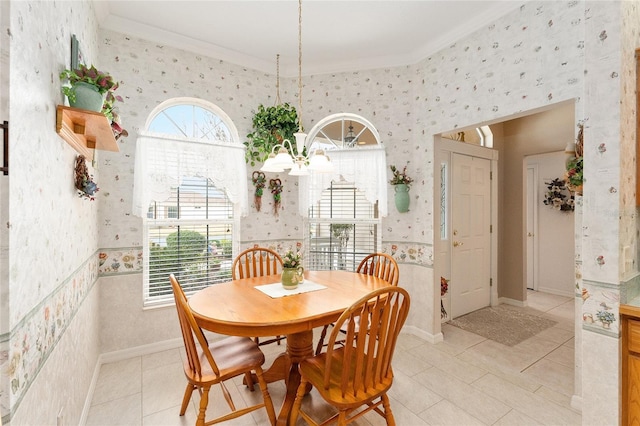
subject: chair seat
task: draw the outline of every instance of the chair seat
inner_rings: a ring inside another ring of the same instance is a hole
[[[196,377],[191,371],[189,367],[188,361],[185,361],[185,374],[190,381],[205,382],[213,382],[224,381],[263,364],[265,360],[264,354],[259,348],[257,344],[249,337],[228,337],[213,343],[209,346],[210,351],[215,360],[221,375],[216,377],[205,357],[204,353],[200,349],[198,352],[202,369],[202,377]]]
[[[374,386],[366,389],[359,389],[356,394],[350,393],[342,395],[341,385],[341,376],[344,369],[352,372],[356,371],[354,358],[349,366],[343,365],[344,354],[345,348],[340,348],[333,351],[333,357],[328,388],[323,387],[326,361],[326,353],[303,360],[299,365],[299,370],[317,390],[324,399],[333,406],[340,408],[347,408],[360,405],[365,401],[373,400],[388,391],[392,384],[393,380],[393,375],[392,373]],[[353,388],[353,373],[349,379],[349,383],[348,388]]]

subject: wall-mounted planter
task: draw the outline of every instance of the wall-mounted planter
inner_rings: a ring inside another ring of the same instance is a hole
[[[407,212],[409,210],[410,200],[409,191],[409,187],[405,184],[398,184],[394,185],[395,197],[395,203],[397,210],[401,213]]]

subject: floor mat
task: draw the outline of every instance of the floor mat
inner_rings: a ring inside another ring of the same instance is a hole
[[[489,307],[478,310],[457,318],[450,321],[449,324],[508,346],[513,346],[527,339],[556,324],[558,322],[545,318],[528,314],[517,308],[506,305],[499,305],[495,307]]]

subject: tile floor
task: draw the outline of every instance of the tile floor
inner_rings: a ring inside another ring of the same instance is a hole
[[[515,346],[508,347],[449,325],[443,325],[444,342],[433,345],[413,336],[404,334],[400,336],[394,360],[395,381],[389,394],[397,425],[581,425],[581,415],[570,408],[574,379],[574,299],[529,291],[527,312],[557,320],[558,324]],[[182,373],[181,348],[102,365],[86,425],[195,425],[198,396],[194,393],[191,408],[183,418],[178,415],[186,382]],[[267,425],[268,421],[264,409],[224,424],[241,425]],[[230,388],[237,406],[258,396],[245,389],[240,378]],[[269,387],[277,413],[284,394],[284,383],[271,383]],[[313,390],[305,404],[313,404],[315,412],[321,416],[329,412]],[[354,424],[359,425],[382,425],[385,421],[375,413],[369,413]],[[219,402],[226,408],[217,386],[213,391],[208,408],[213,415]],[[263,346],[269,366],[272,358],[283,349],[281,345]]]

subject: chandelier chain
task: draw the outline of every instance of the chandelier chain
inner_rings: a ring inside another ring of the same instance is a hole
[[[279,64],[280,54],[277,54],[277,79],[276,86],[277,90],[276,101],[275,105],[279,105],[281,104],[280,91],[280,76],[279,72],[280,68]]]
[[[303,131],[302,120],[302,0],[299,0],[299,5],[298,12],[299,16],[298,29],[298,73],[299,105],[299,131],[302,132]]]

